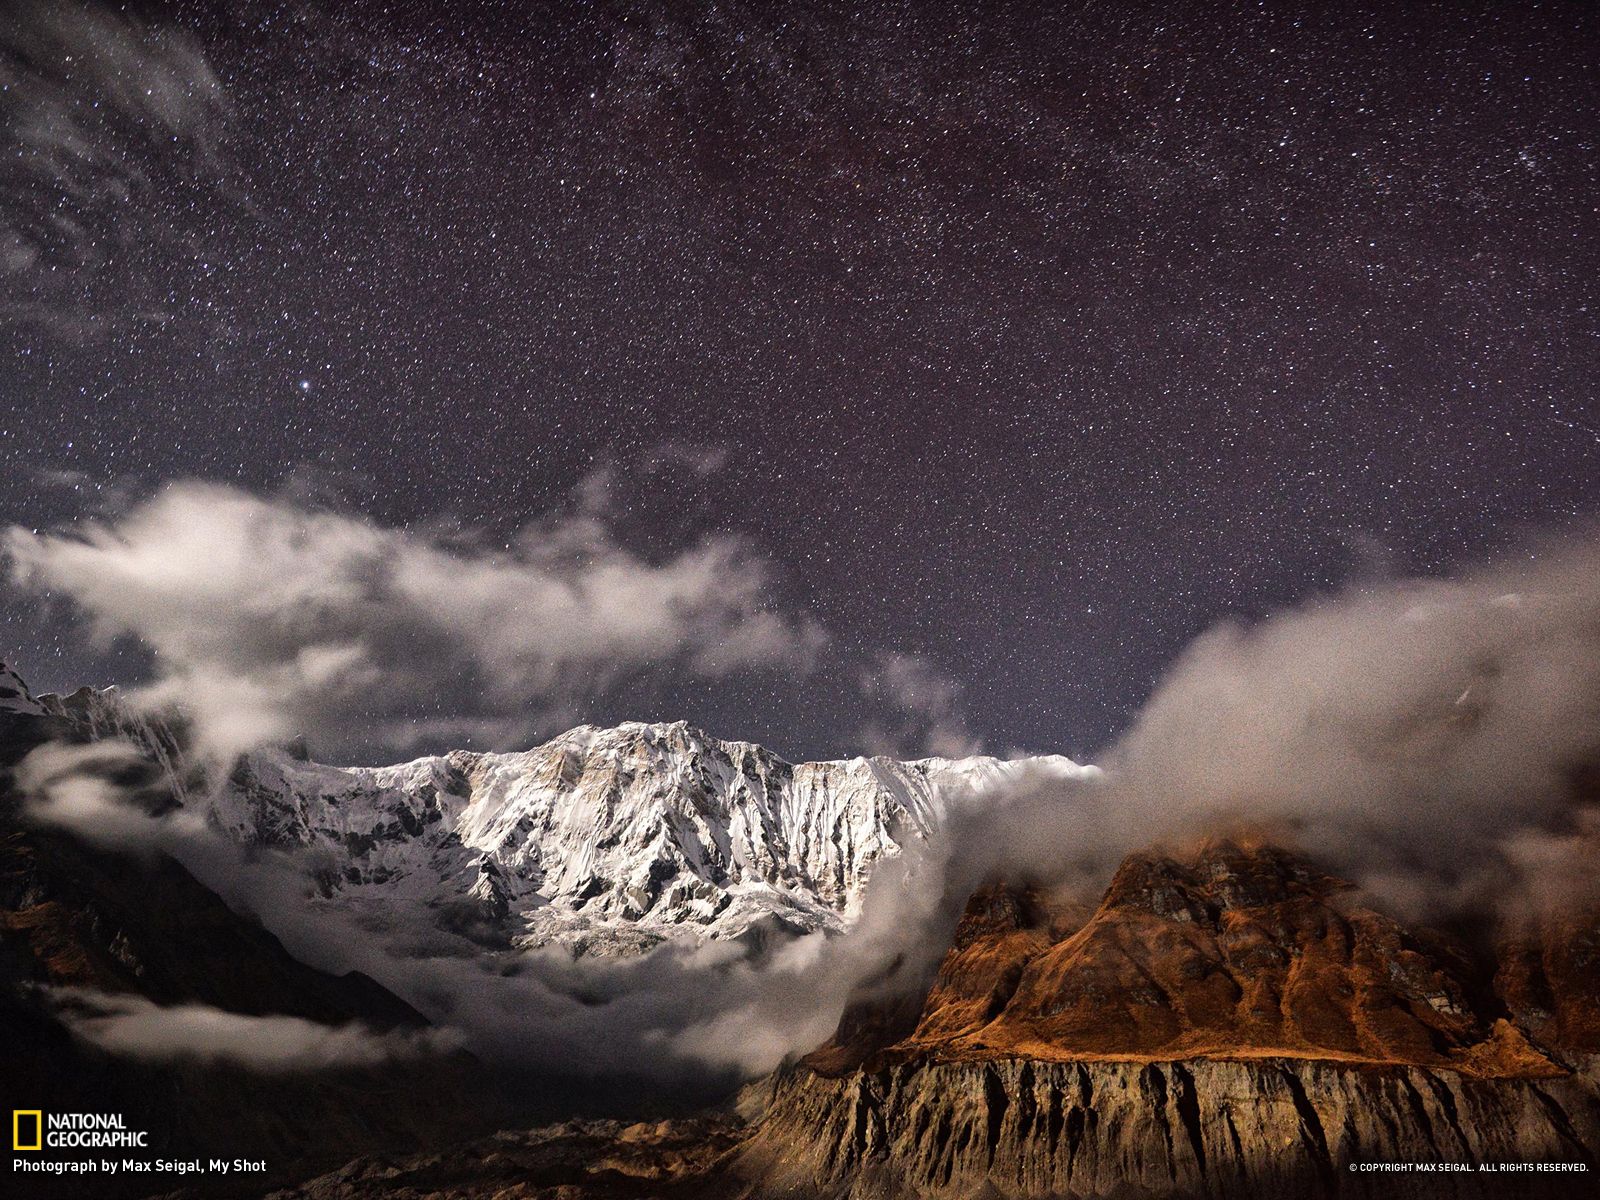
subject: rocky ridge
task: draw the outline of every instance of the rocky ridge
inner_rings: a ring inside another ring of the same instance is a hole
[[[1130,856],[1092,910],[1029,886],[995,884],[972,896],[934,982],[918,1004],[849,1014],[832,1042],[772,1079],[764,1117],[739,1152],[736,1172],[762,1194],[866,1198],[910,1196],[1052,1196],[1501,1195],[1504,1163],[1561,1165],[1518,1181],[1518,1194],[1580,1194],[1600,1149],[1600,1063],[1588,1029],[1550,1015],[1581,1013],[1589,981],[1570,972],[1542,976],[1542,1007],[1534,1011],[1492,985],[1502,975],[1438,933],[1410,930],[1365,906],[1349,887],[1283,850],[1222,842],[1185,855]],[[1361,1166],[1384,1162],[1431,1164],[1425,1185]]]

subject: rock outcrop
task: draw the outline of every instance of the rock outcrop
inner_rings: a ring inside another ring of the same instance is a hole
[[[1501,950],[1521,967],[1483,965],[1444,935],[1408,928],[1364,905],[1351,887],[1280,849],[1216,842],[1186,856],[1136,855],[1126,861],[1092,911],[1033,887],[993,885],[972,896],[939,972],[920,1005],[852,1010],[832,1042],[772,1079],[764,1117],[739,1152],[736,1172],[760,1194],[831,1197],[1058,1196],[1504,1195],[1510,1171],[1518,1194],[1582,1194],[1600,1148],[1600,1060],[1589,1054],[1584,1023],[1587,958],[1546,945]],[[1525,1022],[1531,992],[1543,998],[1539,1030]],[[1494,992],[1510,971],[1520,983],[1516,996]],[[1568,937],[1582,922],[1575,916],[1552,930]]]
[[[44,711],[41,705],[35,700],[23,679],[7,664],[0,662],[0,713],[12,713],[30,715],[41,715]]]

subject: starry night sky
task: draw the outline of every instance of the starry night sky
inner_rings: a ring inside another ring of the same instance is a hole
[[[920,655],[959,684],[965,721],[987,746],[1091,754],[1115,736],[1183,645],[1220,618],[1252,618],[1373,574],[1433,574],[1600,511],[1599,10],[1588,4],[1052,4],[606,3],[390,5],[330,1],[89,9],[34,5],[3,35],[5,167],[0,180],[0,517],[39,530],[110,512],[174,478],[224,480],[263,494],[315,495],[393,527],[453,520],[509,537],[607,463],[619,470],[618,534],[655,555],[711,530],[743,533],[781,566],[776,604],[817,614],[842,660],[893,650]],[[640,713],[615,696],[592,715],[681,717],[800,756],[853,750],[826,688],[755,676],[681,688],[668,712]],[[0,598],[0,648],[39,689],[138,677],[148,666],[136,648],[93,649],[67,611],[11,589]],[[690,455],[713,456],[714,471],[672,469]]]

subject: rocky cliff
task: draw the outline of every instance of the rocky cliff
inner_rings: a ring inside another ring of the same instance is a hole
[[[930,1196],[1504,1195],[1512,1171],[1517,1194],[1584,1194],[1600,1145],[1600,1066],[1583,1036],[1563,1041],[1563,1028],[1579,1028],[1587,979],[1554,947],[1501,947],[1501,956],[1566,965],[1540,974],[1541,1009],[1493,987],[1509,976],[1440,934],[1409,929],[1364,905],[1350,887],[1279,849],[1216,842],[1185,856],[1137,855],[1126,861],[1092,910],[1031,887],[995,885],[972,897],[935,981],[919,1004],[849,1014],[832,1043],[772,1079],[764,1116],[738,1154],[737,1173],[762,1194],[867,1197]]]
[[[1499,1164],[1592,1164],[1600,1139],[1600,1082],[1593,1067],[1557,1079],[1488,1081],[1424,1068],[1356,1067],[1309,1059],[1049,1062],[1003,1057],[985,1062],[916,1062],[832,1078],[801,1068],[777,1080],[767,1115],[740,1152],[739,1170],[763,1195],[876,1197],[985,1195],[1012,1197],[1401,1195],[1440,1196],[1583,1194],[1592,1174],[1491,1174]],[[1439,1169],[1401,1176],[1372,1167],[1396,1162]]]
[[[410,1200],[423,1195],[472,1200],[638,1200],[667,1197],[719,1200],[1060,1197],[1372,1197],[1591,1196],[1591,1174],[1523,1170],[1530,1163],[1586,1166],[1598,1132],[1594,1074],[1516,1085],[1415,1068],[1359,1068],[1306,1060],[1046,1063],[1005,1058],[987,1063],[907,1064],[835,1078],[799,1069],[767,1082],[767,1115],[750,1128],[719,1119],[625,1126],[612,1122],[575,1122],[407,1156],[363,1159],[275,1196],[274,1200]],[[1382,1164],[1416,1164],[1434,1169],[1401,1174],[1367,1168]]]

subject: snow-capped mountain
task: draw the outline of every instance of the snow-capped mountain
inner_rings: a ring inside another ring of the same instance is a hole
[[[128,704],[115,688],[34,697],[14,671],[0,666],[0,710],[61,718],[90,738],[120,738],[138,744],[163,774],[174,800],[248,851],[282,851],[292,869],[312,877],[318,903],[362,929],[412,942],[426,934],[502,949],[560,944],[580,953],[631,954],[663,942],[742,939],[758,947],[773,934],[844,930],[854,919],[874,865],[934,830],[952,807],[1027,769],[1071,778],[1095,772],[1064,757],[893,760],[879,757],[792,764],[753,743],[718,740],[684,723],[578,727],[526,752],[453,752],[387,767],[337,767],[316,763],[291,747],[245,754],[222,783],[186,752],[187,732],[180,716],[153,717]]]
[[[721,741],[687,725],[629,723],[610,729],[581,726],[525,753],[451,753],[384,768],[331,768],[277,750],[246,756],[227,786],[200,800],[214,825],[241,844],[289,850],[312,867],[324,902],[358,917],[397,905],[428,911],[436,928],[491,946],[564,945],[583,953],[632,953],[669,938],[761,939],[772,933],[843,929],[853,919],[873,865],[934,829],[950,806],[1024,767],[1075,777],[1091,770],[1058,755],[1011,762],[983,757],[902,762],[877,758],[791,764],[752,743]]]

